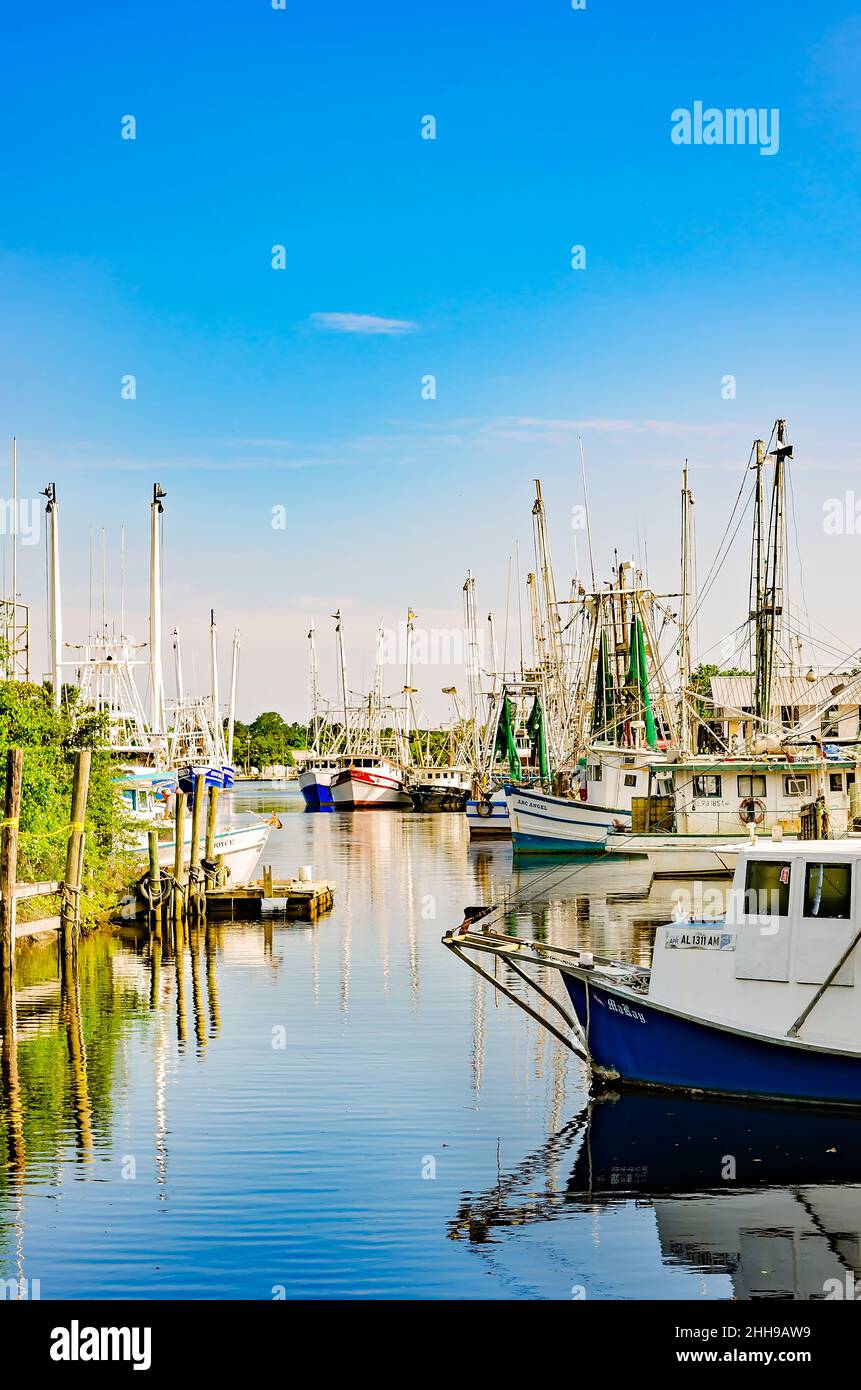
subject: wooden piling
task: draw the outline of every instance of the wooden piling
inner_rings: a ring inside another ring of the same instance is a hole
[[[0,850],[0,942],[0,968],[4,972],[11,972],[14,962],[16,909],[17,863],[22,776],[23,752],[22,748],[9,748],[7,752],[4,812]]]
[[[73,951],[80,920],[80,895],[81,891],[84,847],[84,830],[91,762],[91,750],[85,749],[76,753],[73,778],[71,816],[61,903],[61,919],[63,952],[68,955]]]
[[[215,837],[218,803],[219,789],[213,786],[209,790],[206,830],[205,857],[210,864],[215,862]]]
[[[173,902],[173,917],[175,925],[181,924],[185,906],[184,836],[186,805],[186,794],[177,790],[175,805],[175,835],[174,872],[175,888]]]
[[[148,834],[149,878],[150,891],[154,902],[152,909],[152,921],[153,929],[157,936],[161,934],[163,916],[161,902],[161,875],[159,859],[159,842],[157,829],[149,829]]]
[[[205,887],[202,880],[200,845],[200,837],[204,798],[203,778],[195,775],[192,811],[189,880],[189,912],[199,916],[205,909]]]

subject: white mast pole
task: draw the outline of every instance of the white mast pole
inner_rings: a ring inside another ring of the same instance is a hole
[[[345,752],[349,753],[349,714],[347,690],[347,682],[341,614],[340,607],[333,616],[336,621],[336,639],[341,699],[343,714],[343,729]]]
[[[233,641],[231,672],[230,695],[228,718],[227,747],[227,761],[229,766],[233,766],[233,750],[237,680],[240,643],[240,630],[236,628]]]
[[[213,610],[211,610],[210,637],[210,669],[212,720],[212,732],[213,742],[216,758],[223,755],[224,749],[224,739],[220,716],[220,699],[218,677],[217,650],[217,627]]]
[[[49,518],[50,557],[49,580],[49,641],[54,703],[55,708],[60,708],[62,689],[62,616],[60,575],[59,516],[55,485],[49,482],[44,493],[47,499],[46,512]]]
[[[149,621],[149,643],[151,694],[150,724],[152,734],[164,734],[165,715],[163,675],[161,649],[162,633],[162,589],[160,519],[163,510],[162,501],[166,494],[159,484],[155,483],[153,487],[153,500],[151,504],[150,602]]]
[[[410,749],[411,693],[412,638],[414,614],[412,609],[408,607],[406,627],[405,680],[404,691],[404,763],[410,763]]]
[[[316,648],[316,631],[313,619],[311,619],[308,635],[309,645],[309,685],[311,728],[311,750],[316,753],[320,753],[319,689],[318,668]]]

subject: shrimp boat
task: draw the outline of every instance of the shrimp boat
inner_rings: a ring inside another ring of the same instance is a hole
[[[348,757],[340,759],[339,769],[333,776],[330,784],[333,803],[336,809],[347,810],[382,809],[411,809],[413,805],[402,770],[387,760],[375,757]]]
[[[589,1065],[594,1086],[629,1086],[823,1105],[861,1105],[861,951],[861,842],[800,840],[740,845],[725,917],[711,920],[678,920],[658,928],[650,969],[493,931],[492,909],[468,909],[462,926],[442,939],[445,945],[560,1038]],[[566,1031],[545,1020],[508,986],[469,958],[468,951],[495,955],[560,1014]],[[571,1013],[541,982],[551,970],[558,971],[570,1001]]]
[[[333,759],[316,759],[305,767],[298,777],[298,785],[306,807],[310,809],[319,809],[325,807],[330,807],[334,804],[331,788],[332,777],[338,770],[338,763]]]
[[[645,586],[639,572],[632,587],[628,581],[629,563],[619,565],[613,585],[583,597],[588,623],[588,658],[580,681],[578,745],[584,750],[573,765],[558,766],[554,773],[542,758],[542,786],[524,787],[508,783],[505,789],[515,853],[590,854],[603,851],[609,831],[631,832],[633,799],[647,791],[651,766],[663,756],[672,728],[673,714],[660,675],[662,665],[654,636],[657,596]],[[654,706],[650,687],[650,675],[657,688]]]
[[[309,746],[313,756],[299,774],[298,783],[306,808],[313,810],[332,807],[334,803],[331,790],[331,781],[339,766],[336,755],[343,740],[343,728],[339,730],[332,722],[328,710],[324,708],[319,685],[315,626],[312,619],[308,634],[310,652],[309,667],[309,680],[311,713],[309,729],[310,739]]]
[[[200,765],[177,772],[157,769],[131,768],[125,769],[120,784],[124,809],[133,823],[140,826],[128,848],[144,857],[148,849],[148,831],[154,827],[159,835],[158,861],[162,867],[171,869],[175,861],[176,843],[174,801],[176,790],[191,792],[195,787],[229,787],[231,768]],[[273,823],[272,818],[243,825],[216,827],[214,841],[215,859],[221,859],[230,883],[238,887],[249,882],[268,841]],[[186,818],[184,849],[187,858],[191,845],[191,818]]]

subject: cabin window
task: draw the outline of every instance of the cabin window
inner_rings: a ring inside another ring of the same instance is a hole
[[[851,909],[851,865],[847,863],[829,863],[808,863],[806,867],[804,904],[803,917],[810,918],[849,919]]]
[[[827,709],[824,714],[822,724],[822,736],[835,738],[839,736],[839,707],[835,705]]]
[[[809,796],[809,776],[805,774],[784,776],[784,792],[786,796],[792,797]]]
[[[629,774],[631,773],[625,775],[624,780],[624,785],[627,787],[636,787],[637,783],[637,778],[636,774]]]
[[[596,782],[600,782],[602,779],[602,764],[595,764],[590,767],[588,771],[589,780]]]
[[[839,772],[833,772],[829,774],[829,786],[831,791],[838,792],[843,792],[843,774]]]
[[[766,794],[766,777],[759,775],[740,775],[737,779],[738,795],[743,798],[764,798]]]
[[[749,915],[773,917],[786,917],[788,912],[791,872],[790,862],[767,859],[748,860],[746,868],[745,891],[745,912]]]
[[[716,775],[699,775],[693,777],[693,795],[695,799],[704,798],[719,798],[721,794],[722,778]]]

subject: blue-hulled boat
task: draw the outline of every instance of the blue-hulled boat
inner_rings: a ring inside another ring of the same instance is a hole
[[[307,765],[298,776],[298,783],[306,808],[313,809],[332,808],[334,804],[330,783],[332,777],[338,769],[338,763],[333,759],[319,759]]]
[[[677,921],[658,928],[650,969],[493,931],[495,915],[491,909],[469,909],[464,924],[443,941],[524,1008],[523,998],[477,965],[466,952],[488,952],[509,962],[515,974],[527,978],[567,1025],[565,1032],[540,1020],[587,1061],[595,1083],[652,1087],[737,1097],[771,1098],[802,1103],[855,1106],[861,1103],[861,842],[843,840],[749,843],[738,846],[735,874],[725,918],[708,921]],[[526,966],[552,967],[559,971],[574,1014],[570,1014]]]

